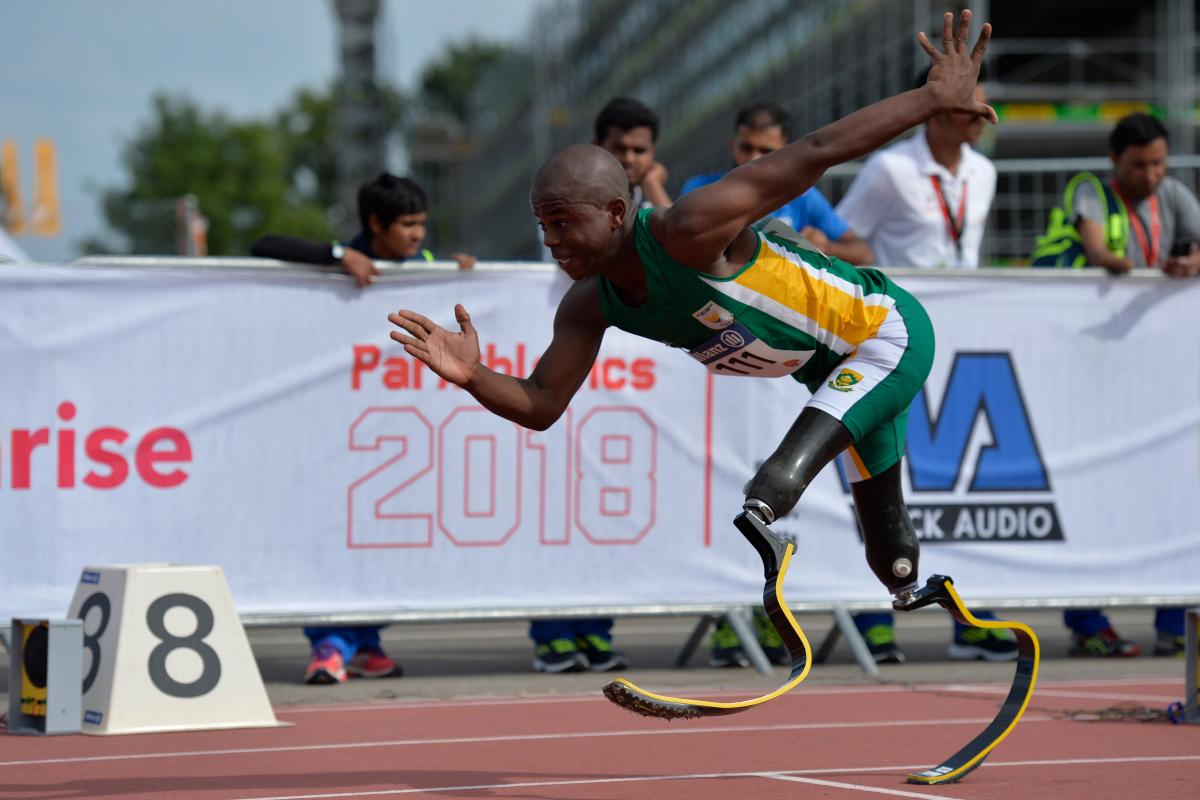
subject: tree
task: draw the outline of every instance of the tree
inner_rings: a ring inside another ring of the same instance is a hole
[[[439,59],[423,68],[420,78],[422,100],[431,108],[448,112],[461,122],[467,122],[470,96],[483,73],[502,59],[507,52],[507,48],[499,44],[472,39],[459,44],[451,44]]]
[[[317,237],[327,236],[330,228],[323,209],[316,202],[291,203],[286,155],[276,128],[259,122],[237,122],[218,112],[205,112],[187,98],[156,95],[152,102],[152,119],[124,148],[122,160],[129,176],[126,187],[106,189],[102,196],[102,209],[109,226],[125,240],[125,248],[112,248],[106,241],[85,242],[85,250],[109,252],[120,249],[139,254],[174,253],[174,204],[179,197],[193,194],[209,222],[208,249],[214,255],[246,255],[251,241],[268,232],[291,233]]]
[[[110,228],[123,240],[118,245],[104,238],[83,242],[83,250],[94,253],[166,254],[175,252],[175,203],[184,195],[195,195],[201,212],[209,219],[208,252],[213,255],[246,255],[252,241],[267,233],[331,240],[335,234],[331,212],[336,202],[334,135],[334,90],[302,90],[268,122],[257,120],[237,121],[220,112],[205,111],[187,97],[154,96],[150,121],[124,146],[122,160],[128,176],[125,187],[104,189],[101,200],[103,214]],[[404,96],[386,87],[381,91],[387,133],[397,130],[404,107]]]

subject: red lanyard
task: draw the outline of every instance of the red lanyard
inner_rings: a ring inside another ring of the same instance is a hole
[[[1143,224],[1133,205],[1124,197],[1114,179],[1111,185],[1126,207],[1131,225],[1140,245],[1147,267],[1154,268],[1158,266],[1160,250],[1160,218],[1157,197],[1153,193],[1149,198],[1149,204],[1151,224],[1151,230],[1149,246]]]
[[[967,181],[963,181],[961,197],[956,219],[952,217],[950,213],[948,200],[942,187],[939,176],[931,174],[930,179],[938,199],[941,209],[946,221],[949,235],[954,244],[958,260],[962,261],[962,239],[965,228],[965,217],[968,189]]]

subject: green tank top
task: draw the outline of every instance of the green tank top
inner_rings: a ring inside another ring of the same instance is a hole
[[[635,219],[635,244],[646,273],[649,300],[636,309],[623,304],[611,282],[600,276],[602,311],[608,323],[625,331],[687,350],[690,356],[716,375],[764,377],[790,376],[807,385],[823,379],[864,341],[876,335],[895,303],[897,287],[878,270],[857,268],[816,251],[787,226],[770,222],[755,230],[758,248],[748,263],[732,277],[714,279],[673,260],[650,231],[651,209],[641,209]]]

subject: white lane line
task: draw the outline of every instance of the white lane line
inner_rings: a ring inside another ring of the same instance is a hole
[[[732,726],[681,728],[634,729],[596,732],[561,732],[538,734],[395,740],[269,747],[121,754],[0,761],[0,767],[51,764],[128,761],[156,758],[176,758],[229,755],[342,750],[368,748],[519,742],[640,736],[667,736],[817,730],[893,728],[957,725],[985,725],[993,720],[989,717],[912,721],[900,720]],[[1027,716],[1023,723],[1053,721],[1050,717]]]
[[[590,779],[581,779],[412,788],[384,790],[276,796],[257,796],[238,798],[238,800],[323,800],[331,798],[348,798],[390,796],[411,794],[455,792],[611,784],[758,777],[804,776],[816,774],[839,774],[869,772],[908,772],[927,769],[929,765],[893,765],[799,770],[769,773],[757,772],[706,773]],[[1061,759],[984,763],[980,769],[1021,766],[1111,765],[1118,764],[1180,762],[1200,761],[1200,755],[1183,755],[1179,756],[1143,756],[1085,759]],[[923,795],[912,793],[900,796],[954,800],[939,792]],[[844,787],[867,791],[875,788],[843,783]]]
[[[597,692],[576,694],[533,696],[516,698],[480,696],[439,700],[422,698],[374,703],[340,704],[320,704],[301,706],[279,706],[274,709],[276,714],[322,713],[348,711],[392,710],[457,707],[555,704],[574,702],[594,702],[606,705],[610,702]],[[788,699],[802,699],[807,696],[878,693],[897,693],[910,691],[906,685],[877,685],[804,688],[788,695]],[[688,687],[668,688],[655,690],[669,694],[683,694],[700,699],[720,698],[728,699],[753,698],[762,694],[762,689],[737,689],[709,690],[689,692]]]
[[[939,792],[935,794],[922,794],[908,791],[825,780],[807,777],[774,773],[762,773],[762,777],[785,781],[809,784],[833,788],[845,789],[897,797],[914,798],[925,800],[935,796],[939,800],[963,800]]]
[[[356,711],[378,711],[457,707],[554,704],[585,702],[608,703],[605,699],[595,692],[585,693],[533,695],[521,697],[501,697],[482,695],[440,699],[419,698],[401,699],[379,702],[313,704],[275,707],[275,714],[334,713]],[[835,686],[805,686],[788,695],[788,699],[801,700],[806,696],[816,696],[850,694],[945,691],[962,692],[976,691],[1004,694],[1009,690],[1009,683],[992,683],[939,685],[922,683],[910,685],[898,682],[894,683]],[[1179,678],[1115,678],[1090,680],[1039,681],[1039,692],[1048,687],[1120,686],[1128,684],[1144,686],[1180,684]],[[761,694],[761,689],[746,689],[693,692],[689,695],[701,699],[755,697]],[[687,686],[660,690],[668,694],[688,693]]]
[[[1104,700],[1148,701],[1166,703],[1173,702],[1181,698],[1175,696],[1164,696],[1129,693],[1097,692],[1084,692],[1046,688],[1039,686],[1035,688],[1034,698],[1043,697],[1055,697]],[[1009,689],[998,687],[973,687],[958,685],[942,687],[941,691],[966,694],[973,693],[1003,695],[1008,693]]]

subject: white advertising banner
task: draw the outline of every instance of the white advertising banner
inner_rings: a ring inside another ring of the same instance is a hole
[[[808,392],[792,380],[713,379],[683,353],[612,330],[568,414],[546,432],[528,431],[482,410],[468,394],[444,383],[388,339],[387,312],[408,306],[450,326],[456,301],[471,311],[487,364],[508,373],[527,375],[548,341],[564,280],[542,270],[410,273],[356,291],[342,276],[295,272],[5,266],[0,271],[0,533],[5,565],[0,587],[0,617],[64,613],[84,565],[163,562],[222,566],[241,613],[323,613],[750,603],[762,594],[761,564],[730,522],[741,508],[741,487],[804,406]],[[1200,595],[1200,324],[1200,282],[940,275],[900,279],[928,307],[939,338],[933,374],[910,412],[906,491],[923,546],[921,574],[950,574],[968,598]],[[793,513],[773,527],[799,544],[785,594],[797,602],[886,599],[863,557],[847,489],[833,466],[822,473]]]

